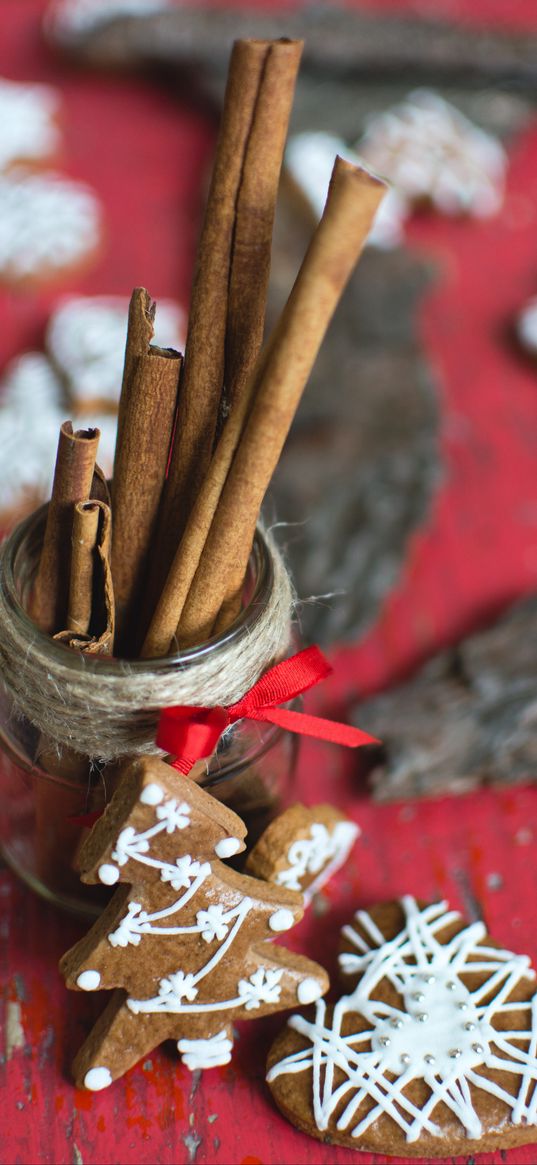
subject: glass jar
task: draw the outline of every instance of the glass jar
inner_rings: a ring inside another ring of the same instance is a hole
[[[75,866],[76,851],[94,815],[99,814],[112,797],[120,765],[89,764],[88,759],[64,750],[60,760],[53,742],[46,746],[35,727],[14,708],[9,693],[0,685],[0,846],[6,862],[35,892],[65,908],[94,916],[101,910],[109,890],[80,884]],[[248,826],[248,846],[252,845],[269,822],[290,801],[299,737],[267,724],[243,719],[227,731],[197,780],[201,786],[240,815]],[[23,605],[36,569],[46,515],[46,506],[16,527],[5,545],[0,580],[13,619],[40,641],[52,662],[59,651],[63,665],[79,670],[81,657],[76,651],[38,632],[27,617]],[[252,554],[243,610],[231,628],[201,646],[160,659],[129,661],[129,668],[151,675],[170,669],[184,669],[241,636],[248,636],[256,619],[266,607],[273,584],[272,554],[261,533],[257,533]],[[83,666],[99,675],[121,675],[121,662],[109,657],[84,656]]]

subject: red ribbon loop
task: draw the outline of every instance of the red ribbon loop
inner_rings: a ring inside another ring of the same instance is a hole
[[[184,706],[165,709],[161,714],[156,740],[157,746],[176,757],[173,766],[186,775],[197,761],[212,754],[224,730],[232,724],[244,718],[272,723],[284,729],[350,747],[355,747],[378,742],[375,737],[351,726],[277,706],[287,703],[328,676],[333,670],[318,647],[312,646],[268,670],[239,701],[230,706],[209,708]]]

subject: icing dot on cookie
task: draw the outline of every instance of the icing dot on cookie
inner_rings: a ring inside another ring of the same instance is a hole
[[[158,804],[164,799],[164,792],[158,784],[154,783],[150,783],[144,787],[139,797],[140,802],[146,805],[153,806]]]
[[[322,993],[320,984],[314,979],[310,977],[303,980],[297,987],[297,998],[299,1002],[304,1005],[312,1003],[319,999]]]
[[[84,1084],[85,1088],[91,1091],[99,1091],[109,1086],[112,1082],[112,1077],[108,1068],[104,1067],[97,1067],[89,1070],[84,1079]]]
[[[242,844],[238,838],[232,837],[227,837],[218,842],[215,846],[215,853],[219,858],[224,859],[233,856],[241,850]]]
[[[99,867],[98,874],[100,881],[107,885],[113,885],[119,880],[119,871],[117,867],[111,864],[105,863]]]
[[[294,917],[291,911],[282,907],[269,917],[269,925],[271,929],[276,932],[280,932],[290,929],[294,924]]]
[[[93,969],[88,969],[80,974],[77,979],[77,986],[84,990],[91,991],[96,989],[100,986],[101,977],[100,973]]]

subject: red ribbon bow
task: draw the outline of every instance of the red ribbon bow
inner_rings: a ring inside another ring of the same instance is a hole
[[[223,732],[232,724],[244,718],[272,723],[284,729],[350,747],[355,747],[378,742],[375,737],[351,726],[280,707],[324,679],[333,671],[318,647],[312,646],[268,670],[238,702],[227,707],[217,706],[213,708],[186,706],[170,707],[161,713],[156,740],[158,747],[177,757],[172,766],[186,775],[197,761],[212,754]]]

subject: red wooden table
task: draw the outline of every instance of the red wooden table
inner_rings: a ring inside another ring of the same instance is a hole
[[[334,651],[335,676],[309,699],[309,707],[329,715],[342,714],[351,698],[380,687],[537,584],[537,372],[513,347],[508,336],[513,313],[537,287],[537,123],[511,145],[508,198],[500,218],[477,225],[423,217],[410,225],[410,244],[435,254],[441,278],[424,304],[420,323],[425,349],[436,372],[443,403],[444,479],[424,529],[413,540],[405,573],[365,642]],[[232,1066],[194,1076],[162,1049],[103,1094],[75,1091],[69,1079],[69,1062],[102,1004],[100,999],[66,993],[56,970],[57,959],[85,927],[40,902],[5,870],[0,870],[1,969],[3,1037],[0,1161],[10,1163],[175,1163],[333,1165],[374,1158],[325,1146],[294,1131],[275,1110],[264,1082],[264,1055],[282,1019],[243,1025]],[[81,75],[51,60],[41,46],[38,31],[42,0],[1,0],[0,74],[20,80],[49,80],[61,88],[65,105],[65,169],[95,186],[107,211],[108,247],[99,268],[60,290],[126,294],[143,282],[155,296],[174,295],[186,300],[198,219],[201,182],[212,148],[211,131],[198,114],[178,106],[171,95],[138,81]],[[363,831],[354,855],[288,942],[335,970],[338,930],[357,907],[403,893],[446,898],[473,918],[480,914],[504,946],[537,957],[537,906],[534,869],[537,856],[537,789],[532,787],[390,806],[372,805],[356,774],[355,759],[331,747],[303,742],[296,795],[311,803],[329,798],[358,820]],[[54,292],[31,295],[0,294],[0,362],[39,343]],[[437,9],[460,19],[506,18],[501,0],[445,0]],[[509,5],[511,23],[535,28],[534,0]],[[482,1162],[532,1162],[535,1147],[481,1156]],[[381,0],[384,7],[404,7],[395,0]]]

